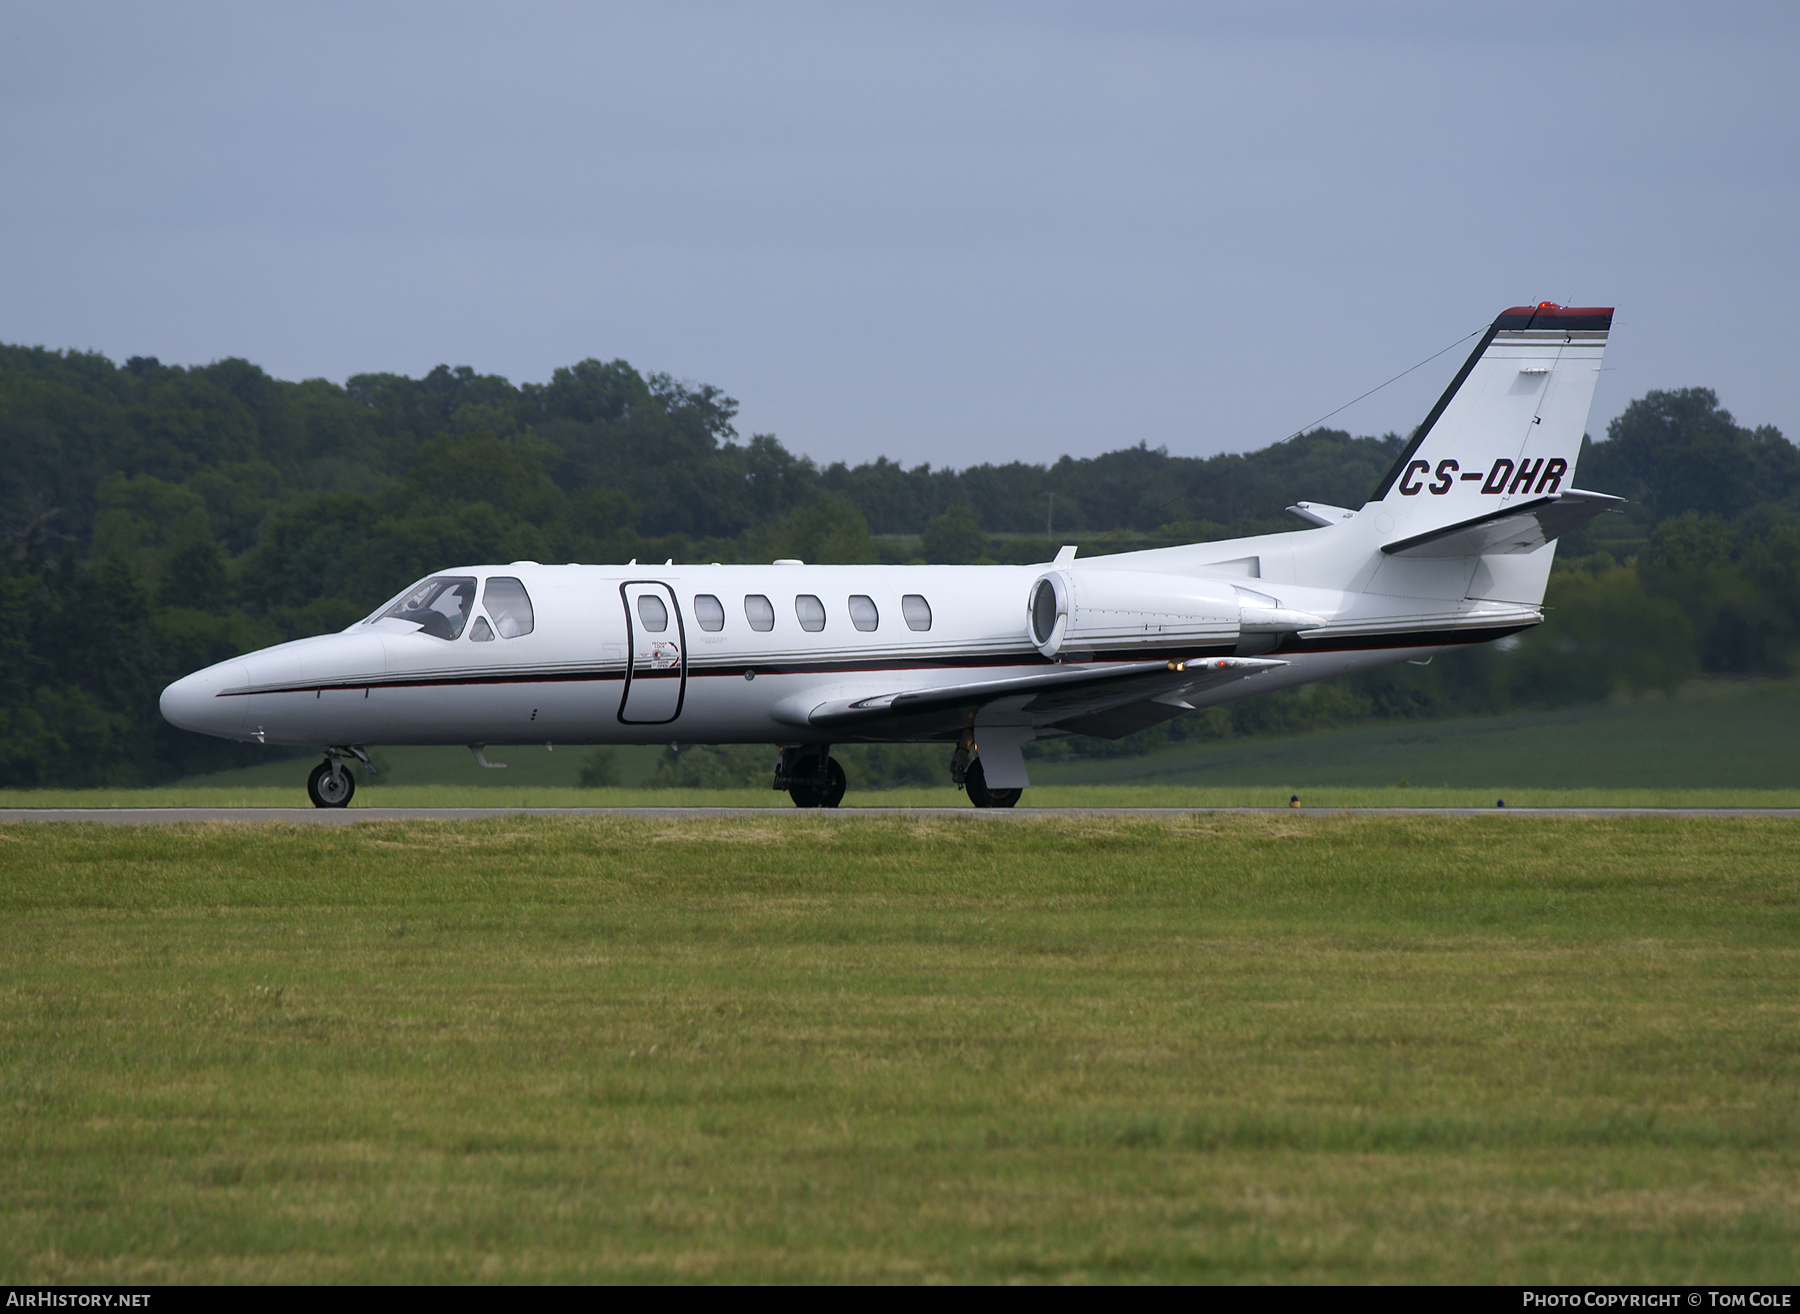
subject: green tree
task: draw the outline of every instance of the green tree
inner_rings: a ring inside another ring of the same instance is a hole
[[[604,747],[595,750],[585,758],[578,776],[578,787],[585,788],[616,787],[620,781],[614,749]]]
[[[158,605],[162,607],[189,608],[207,612],[222,613],[229,609],[233,592],[229,568],[224,552],[211,538],[194,538],[175,547],[168,558],[157,594]]]
[[[1744,549],[1756,545],[1754,530],[1749,544],[1721,518],[1688,512],[1657,525],[1636,564],[1646,592],[1679,608],[1693,626],[1695,656],[1706,671],[1723,674],[1781,674],[1790,669],[1795,619],[1776,573],[1768,569],[1785,554],[1786,535],[1781,535],[1752,561],[1743,561]]]
[[[1630,403],[1608,426],[1608,440],[1589,446],[1577,470],[1584,486],[1617,493],[1633,500],[1637,516],[1651,523],[1689,513],[1730,519],[1747,512],[1760,502],[1782,503],[1790,515],[1800,510],[1800,451],[1771,425],[1751,430],[1738,425],[1710,388],[1652,391]]]
[[[659,759],[644,787],[662,789],[722,789],[768,787],[773,779],[774,756],[772,750],[762,746],[740,745],[713,746],[683,745]]]
[[[364,613],[411,582],[412,577],[394,581],[392,563],[369,561],[367,540],[381,515],[374,500],[354,493],[325,492],[298,498],[264,525],[259,543],[245,555],[240,567],[239,589],[245,604],[256,611],[271,612],[303,608],[323,597],[340,597],[361,605]]]
[[[146,585],[156,589],[167,573],[173,554],[213,540],[204,497],[193,490],[143,473],[129,479],[116,473],[103,480],[96,494],[99,507],[91,550],[96,559],[115,558],[130,565]]]
[[[927,561],[939,564],[968,564],[987,556],[987,539],[980,526],[973,507],[958,504],[933,520],[926,527],[923,539],[923,549]]]
[[[779,554],[818,564],[857,564],[878,562],[879,555],[861,513],[846,500],[821,491],[811,506],[792,514],[777,536],[784,541],[785,551]]]
[[[418,460],[403,485],[386,499],[394,512],[433,511],[463,504],[486,503],[507,517],[522,519],[540,527],[562,526],[569,513],[567,496],[544,472],[543,459],[550,446],[530,435],[505,442],[484,431],[460,435],[442,434],[423,443]]]

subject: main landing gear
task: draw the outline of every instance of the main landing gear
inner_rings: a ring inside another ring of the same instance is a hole
[[[972,806],[979,808],[1010,808],[1016,805],[1024,792],[1019,788],[1001,789],[989,788],[985,780],[985,774],[980,759],[976,758],[969,766],[964,779],[964,785]]]
[[[805,746],[782,747],[772,787],[788,792],[797,808],[837,808],[846,792],[846,777],[843,768],[829,753],[829,746]],[[957,746],[951,762],[951,777],[956,785],[965,789],[972,805],[978,808],[1012,808],[1020,801],[1022,788],[992,788],[988,786],[972,734],[965,734]]]
[[[829,746],[803,746],[781,749],[773,787],[778,790],[786,788],[797,808],[837,808],[845,794],[847,783],[845,772],[836,759],[829,756]]]
[[[357,747],[335,748],[326,749],[326,758],[308,776],[307,787],[308,796],[316,808],[342,808],[348,806],[355,792],[354,781],[350,771],[342,761],[342,754],[348,753],[361,761],[371,777],[375,775],[375,768],[365,751]]]
[[[958,744],[951,761],[951,774],[953,783],[964,788],[973,806],[979,808],[1011,808],[1017,804],[1023,792],[1020,788],[998,789],[989,787],[985,779],[985,772],[978,755],[972,733],[965,733]]]

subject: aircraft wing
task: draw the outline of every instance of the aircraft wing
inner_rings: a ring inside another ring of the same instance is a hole
[[[930,734],[934,729],[953,730],[969,724],[984,709],[1003,711],[1040,727],[1095,716],[1136,703],[1153,701],[1166,705],[1166,716],[1185,709],[1184,697],[1288,664],[1280,660],[1230,657],[1197,659],[1191,662],[1150,661],[1060,666],[1029,675],[943,686],[921,686],[821,700],[809,707],[813,696],[785,702],[776,714],[790,723],[864,734],[879,726],[887,733],[903,726],[908,734]]]
[[[1622,505],[1627,499],[1599,493],[1570,490],[1541,497],[1382,546],[1381,551],[1389,555],[1438,558],[1528,553],[1606,511]]]

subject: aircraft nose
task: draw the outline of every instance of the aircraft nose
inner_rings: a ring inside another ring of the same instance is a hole
[[[240,662],[224,662],[187,676],[168,686],[161,695],[160,709],[165,720],[178,728],[223,737],[237,737],[241,733],[247,716],[249,698],[229,695],[249,685],[248,669]]]

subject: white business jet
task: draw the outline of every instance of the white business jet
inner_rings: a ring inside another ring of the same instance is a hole
[[[1314,529],[1077,560],[1074,546],[1038,566],[637,565],[514,563],[453,568],[420,581],[344,632],[281,644],[197,671],[164,690],[160,709],[174,726],[236,740],[324,748],[307,788],[317,807],[345,807],[355,789],[346,756],[370,766],[365,745],[468,745],[478,757],[492,745],[750,743],[780,747],[773,783],[801,807],[836,807],[847,785],[833,742],[941,742],[951,749],[950,776],[978,807],[1011,807],[1029,783],[1022,750],[1029,741],[1076,734],[1116,738],[1201,707],[1510,635],[1537,624],[1557,537],[1623,500],[1570,487],[1613,311],[1542,303],[1501,313],[1360,510],[1300,502],[1287,509]]]

